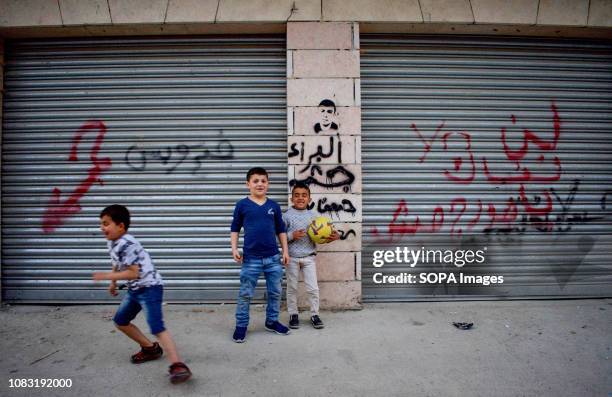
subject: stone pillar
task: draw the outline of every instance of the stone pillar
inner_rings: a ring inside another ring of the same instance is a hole
[[[360,67],[358,23],[289,22],[287,26],[287,83],[289,180],[309,183],[313,209],[322,215],[331,218],[342,239],[329,244],[318,245],[317,268],[322,308],[359,308],[361,304],[361,234],[362,210],[361,132]],[[303,308],[305,302],[304,287],[300,284],[299,303]]]

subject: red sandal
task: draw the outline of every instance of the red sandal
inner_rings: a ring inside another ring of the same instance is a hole
[[[147,361],[155,360],[159,358],[163,355],[163,351],[161,347],[158,342],[154,342],[153,347],[142,347],[139,352],[131,356],[131,362],[135,364],[139,364],[143,363]]]
[[[180,362],[176,362],[169,367],[170,381],[172,384],[176,384],[181,383],[186,381],[190,378],[192,374],[188,367],[184,363]]]

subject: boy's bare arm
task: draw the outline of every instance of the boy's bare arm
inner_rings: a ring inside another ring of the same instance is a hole
[[[119,280],[127,280],[138,279],[139,273],[139,268],[138,263],[130,266],[125,270],[117,272],[118,271],[106,272],[94,272],[93,279],[97,281],[106,280],[110,280],[113,282]]]
[[[118,294],[117,289],[117,285],[116,280],[111,280],[108,290],[111,296],[117,296]],[[112,268],[112,272],[118,272],[117,266],[113,264]]]
[[[282,250],[283,256],[283,263],[286,267],[289,263],[289,256],[288,249],[287,234],[285,233],[280,233],[278,236],[281,243]]]
[[[241,263],[242,261],[242,257],[239,252],[238,249],[238,241],[239,233],[237,232],[231,232],[231,242],[232,254],[234,259],[237,263]]]

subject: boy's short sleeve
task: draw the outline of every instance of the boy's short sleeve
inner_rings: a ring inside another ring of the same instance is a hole
[[[243,225],[244,216],[242,211],[241,208],[240,202],[238,202],[235,206],[233,216],[233,218],[231,226],[231,232],[240,232],[241,229]]]
[[[291,241],[292,239],[292,235],[289,233],[288,232],[290,229],[290,219],[286,212],[285,211],[282,215],[282,218],[285,225],[286,230],[288,234],[288,241]]]
[[[134,243],[129,241],[124,241],[126,242],[119,247],[117,254],[119,261],[119,267],[122,269],[139,263],[139,258],[138,254],[139,252],[138,245]]]
[[[287,228],[286,227],[284,220],[283,222],[283,217],[281,209],[279,205],[277,203],[277,208],[275,212],[274,210],[275,226],[276,234],[286,233]]]

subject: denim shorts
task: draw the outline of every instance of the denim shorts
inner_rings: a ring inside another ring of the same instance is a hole
[[[128,290],[114,316],[113,320],[117,325],[124,326],[129,324],[143,308],[145,308],[146,320],[150,328],[152,334],[156,335],[166,330],[165,329],[162,315],[163,285],[155,285],[157,286],[144,287],[134,290]]]

